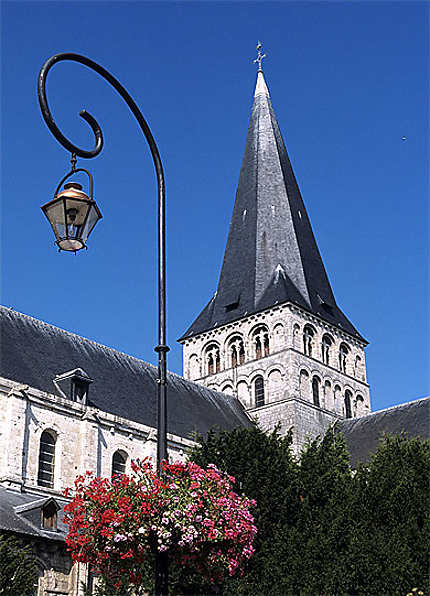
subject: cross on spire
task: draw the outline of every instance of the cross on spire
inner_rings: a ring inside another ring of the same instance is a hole
[[[266,56],[267,58],[266,54],[262,54],[261,50],[262,46],[261,42],[259,40],[256,47],[258,53],[257,58],[252,62],[257,63],[258,63],[258,72],[263,72],[262,69],[262,61]]]

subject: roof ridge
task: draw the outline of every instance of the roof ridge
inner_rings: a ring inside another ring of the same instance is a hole
[[[84,341],[107,350],[120,354],[138,362],[145,364],[154,369],[158,367],[144,360],[126,353],[119,350],[83,336],[77,334],[42,320],[16,310],[12,307],[7,307],[3,305],[0,305],[1,310],[10,311],[24,318],[32,320],[39,324],[50,327],[64,334]],[[182,378],[176,373],[168,371],[168,373]]]
[[[351,421],[357,422],[364,419],[368,418],[377,414],[383,413],[392,410],[394,410],[420,402],[430,400],[430,396],[427,396],[420,398],[399,404],[396,404],[392,406],[371,412],[365,415],[355,418],[345,418],[336,422],[353,422]]]
[[[46,322],[16,310],[14,308],[5,306],[0,304],[0,310],[12,312],[26,319],[28,319],[42,325],[50,327],[64,334],[84,341],[96,346],[126,357],[141,364],[146,365],[157,371],[158,367],[146,361],[106,345],[100,343],[57,326]],[[172,371],[167,370],[168,375],[179,379],[195,386],[199,389],[204,389],[226,396],[221,391],[217,391],[188,379]]]

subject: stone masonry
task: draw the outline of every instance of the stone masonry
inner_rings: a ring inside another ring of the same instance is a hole
[[[307,438],[312,438],[324,432],[326,428],[338,418],[361,416],[370,412],[370,398],[366,375],[364,347],[365,342],[328,323],[322,319],[292,304],[286,303],[183,340],[183,354],[184,376],[216,390],[236,395],[251,416],[257,418],[262,427],[268,430],[280,422],[283,435],[292,427],[294,439],[294,450],[299,450]],[[263,396],[256,394],[256,379],[262,378]],[[323,355],[323,336],[328,342]],[[305,335],[309,328],[312,335]],[[346,402],[349,398],[350,411]]]

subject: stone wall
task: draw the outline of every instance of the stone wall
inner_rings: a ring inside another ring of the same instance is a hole
[[[357,417],[370,413],[370,396],[366,376],[364,341],[347,333],[324,320],[292,304],[284,304],[183,340],[184,376],[216,390],[236,395],[251,415],[257,414],[264,428],[271,429],[279,422],[285,431],[289,420],[293,418],[298,444],[303,444],[304,437],[320,435],[330,422],[339,417]],[[257,399],[255,382],[258,377],[262,377],[264,390],[264,405]],[[267,335],[268,343],[266,352],[255,340],[263,333]],[[238,356],[237,346],[243,345],[242,361]],[[347,400],[351,411],[347,412]]]

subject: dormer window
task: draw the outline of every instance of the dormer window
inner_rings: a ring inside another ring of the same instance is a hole
[[[53,499],[50,499],[41,509],[41,528],[49,530],[57,530],[57,514],[59,507]]]
[[[56,376],[53,381],[55,386],[62,396],[75,402],[83,404],[87,403],[89,388],[89,386],[93,381],[82,368],[78,368]]]

